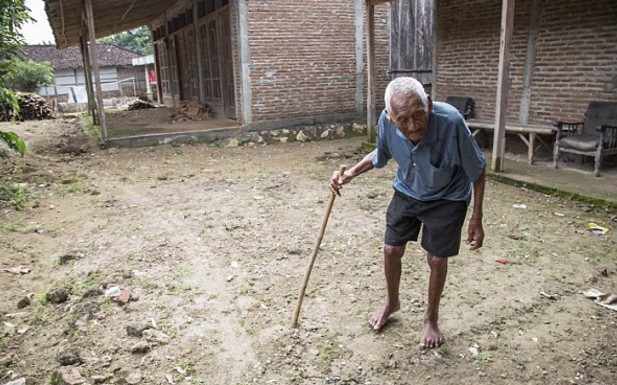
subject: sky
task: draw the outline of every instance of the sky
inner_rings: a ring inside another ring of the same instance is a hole
[[[26,44],[32,45],[33,44],[46,44],[48,43],[55,44],[55,40],[45,12],[45,5],[43,0],[26,0],[26,5],[30,10],[30,16],[37,20],[36,21],[22,25],[21,32],[24,37]]]

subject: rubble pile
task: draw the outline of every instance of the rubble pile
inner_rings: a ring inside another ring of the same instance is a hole
[[[148,109],[157,108],[154,104],[147,101],[144,101],[140,99],[133,100],[135,101],[129,103],[127,107],[127,110],[131,111],[133,110]]]
[[[198,101],[186,101],[180,101],[173,110],[171,118],[173,122],[180,122],[188,120],[195,120],[197,121],[206,119],[210,117],[210,111],[208,106]]]

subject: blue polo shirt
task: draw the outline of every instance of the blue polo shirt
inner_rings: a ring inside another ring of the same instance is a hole
[[[469,202],[471,198],[472,182],[478,179],[485,168],[486,160],[460,113],[453,107],[446,103],[434,102],[425,137],[416,144],[407,139],[387,118],[384,111],[380,116],[378,126],[377,147],[373,154],[372,161],[374,167],[381,168],[387,164],[388,160],[393,158],[399,166],[392,188],[405,195],[420,201],[448,200]]]

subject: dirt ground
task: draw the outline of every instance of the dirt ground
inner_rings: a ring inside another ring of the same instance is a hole
[[[366,317],[385,295],[381,250],[385,211],[390,198],[395,165],[363,175],[346,188],[336,200],[306,293],[297,330],[291,327],[298,294],[328,200],[327,179],[341,163],[352,164],[363,155],[359,139],[220,149],[197,145],[102,150],[83,134],[73,118],[48,121],[0,125],[1,130],[21,133],[30,146],[30,155],[2,163],[2,187],[13,186],[12,202],[1,201],[0,260],[0,384],[346,384],[615,384],[617,373],[617,314],[581,294],[592,287],[605,293],[617,293],[617,214],[598,207],[488,181],[485,202],[485,246],[475,253],[464,248],[451,262],[441,309],[441,326],[448,342],[436,350],[422,350],[419,343],[428,277],[424,251],[412,243],[403,260],[401,307],[381,333],[371,331]],[[585,227],[590,221],[610,229],[605,235],[596,235]]]

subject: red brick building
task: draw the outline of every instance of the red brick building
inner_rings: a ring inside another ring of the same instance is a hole
[[[238,124],[273,126],[273,122],[284,124],[315,122],[354,116],[364,119],[367,92],[366,15],[367,4],[376,4],[375,96],[378,110],[383,106],[383,90],[390,77],[390,8],[403,1],[410,1],[409,7],[433,9],[435,20],[431,25],[434,40],[431,90],[435,99],[442,100],[449,95],[469,95],[476,100],[476,118],[491,119],[495,111],[502,0],[314,0],[296,1],[274,0],[181,0],[171,3],[165,0],[145,2],[100,0],[95,2],[77,0],[46,0],[50,20],[60,48],[79,44],[82,15],[90,2],[97,38],[146,24],[150,26],[155,42],[160,97],[170,104],[182,100],[197,100],[208,103],[215,116],[233,118]],[[594,0],[583,2],[572,0],[518,0],[515,4],[508,97],[507,120],[541,124],[553,123],[557,120],[580,120],[590,100],[617,100],[617,3],[613,0]],[[404,39],[407,45],[421,46],[432,39]]]
[[[150,23],[153,33],[160,84],[159,92],[166,103],[172,104],[180,100],[199,100],[208,104],[215,116],[234,119],[243,124],[257,124],[261,122],[323,120],[357,117],[364,118],[366,99],[366,75],[365,1],[334,0],[330,1],[309,0],[298,2],[281,0],[239,1],[216,0],[195,2],[190,0],[177,2]],[[376,18],[378,47],[376,65],[378,69],[376,83],[381,95],[388,81],[389,43],[388,29],[389,5],[379,7]]]
[[[571,0],[519,0],[515,2],[514,26],[510,53],[511,57],[507,120],[543,124],[554,124],[557,120],[581,121],[588,103],[592,100],[617,100],[617,2],[610,0],[577,1]],[[493,118],[495,109],[502,0],[450,0],[436,2],[436,98],[442,100],[448,95],[469,95],[475,99],[475,117],[488,119]]]

